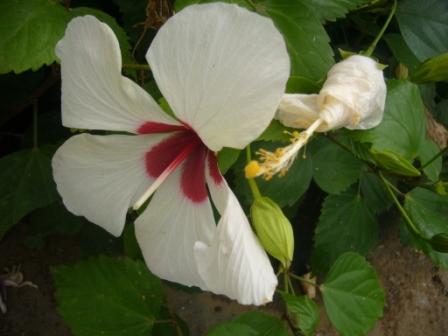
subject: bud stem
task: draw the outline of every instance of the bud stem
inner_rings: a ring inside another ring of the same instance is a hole
[[[391,189],[389,183],[383,176],[380,171],[378,174],[388,190],[394,202],[405,220],[414,233],[415,234],[419,237],[423,239],[427,239],[426,238],[422,236],[413,223],[400,203]]]
[[[319,285],[315,283],[304,278],[298,276],[292,273],[289,273],[289,277],[290,276],[301,282],[303,282],[318,288],[320,287]]]
[[[379,40],[380,40],[389,24],[395,12],[397,5],[397,0],[394,0],[394,4],[393,5],[390,13],[388,18],[386,22],[379,33],[375,39],[369,47],[366,52],[362,53],[362,55],[367,56],[371,56]]]

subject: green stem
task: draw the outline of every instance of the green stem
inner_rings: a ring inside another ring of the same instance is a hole
[[[131,64],[123,64],[122,67],[122,69],[141,70],[151,70],[149,65]]]
[[[34,149],[37,149],[38,147],[38,138],[37,133],[38,129],[37,128],[38,110],[38,103],[37,99],[34,100],[33,109],[33,145]]]
[[[254,178],[250,178],[252,179],[247,179],[248,182],[253,196],[255,200],[256,199],[261,198],[262,196],[259,190],[255,180]],[[246,151],[247,163],[250,163],[251,161],[251,153],[250,146],[249,144],[246,148]]]
[[[433,162],[439,157],[444,154],[444,153],[448,151],[448,147],[445,147],[437,154],[431,159],[419,168],[419,171],[421,171],[428,166]]]
[[[388,190],[395,204],[413,232],[419,237],[423,239],[425,239],[420,233],[417,229],[396,197],[393,191],[392,191],[390,183],[385,179],[381,173],[379,171],[378,175]]]
[[[306,279],[293,274],[294,273],[289,273],[289,276],[294,277],[292,278],[296,278],[295,279],[308,284],[313,286],[319,288],[319,287],[320,286],[315,283]]]
[[[379,40],[380,40],[389,24],[392,18],[395,13],[397,5],[397,0],[394,0],[394,4],[393,5],[390,13],[388,18],[386,22],[379,33],[375,39],[369,47],[366,52],[362,53],[363,55],[367,56],[371,56]]]
[[[284,269],[283,274],[284,290],[287,293],[289,293],[288,279],[288,275],[286,271]]]
[[[292,283],[288,273],[286,272],[285,271],[285,276],[287,279],[288,284],[292,294],[295,295],[295,293],[294,289],[292,285]]]

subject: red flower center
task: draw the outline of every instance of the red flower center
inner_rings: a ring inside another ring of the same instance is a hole
[[[179,164],[183,163],[180,180],[181,190],[186,197],[195,203],[200,203],[206,200],[208,196],[206,187],[205,170],[205,161],[208,157],[210,169],[210,174],[215,182],[219,183],[223,180],[219,171],[216,158],[205,145],[199,137],[190,127],[166,125],[166,124],[147,122],[139,128],[138,133],[143,134],[151,134],[169,132],[173,132],[173,134],[154,146],[145,156],[146,170],[149,176],[156,179],[163,173],[168,170],[170,172],[176,168]]]

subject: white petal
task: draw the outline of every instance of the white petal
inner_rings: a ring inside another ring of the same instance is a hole
[[[319,112],[320,110],[317,103],[318,94],[285,94],[282,99],[279,105],[277,118],[279,119],[281,123],[288,127],[303,129],[307,128],[315,122],[320,117]],[[317,129],[318,132],[324,132],[330,129],[327,123],[323,122]]]
[[[380,123],[382,119],[387,91],[382,72],[378,67],[376,62],[368,57],[357,55],[353,55],[332,67],[328,74],[327,79],[318,97],[318,104],[321,110],[321,116],[329,125],[333,129],[344,127],[351,129],[368,129],[374,127]],[[339,112],[335,113],[335,109],[331,107],[327,109],[326,105],[336,105],[343,104],[343,109]]]
[[[159,87],[178,118],[192,127],[210,149],[216,151],[224,147],[243,148],[263,131],[272,119],[284,91],[289,72],[290,63],[283,38],[274,26],[271,20],[234,5],[219,3],[189,6],[169,20],[158,32],[147,54],[147,58]]]
[[[212,242],[200,241],[195,244],[195,254],[200,274],[211,291],[218,294],[223,294],[243,304],[261,305],[271,301],[277,284],[277,280],[265,251],[252,231],[248,221],[238,201],[223,178],[220,184],[207,175],[207,181],[212,199],[218,209],[223,210]]]
[[[82,134],[71,138],[62,145],[55,154],[52,161],[54,179],[57,184],[57,188],[68,210],[77,215],[83,215],[90,221],[101,226],[115,236],[119,236],[123,228],[127,211],[149,187],[153,180],[146,172],[145,159],[145,153],[154,145],[162,140],[167,135],[150,135],[128,136],[121,135],[99,136],[94,136],[87,134]]]
[[[216,227],[210,202],[208,198],[200,203],[194,203],[181,193],[180,174],[182,167],[178,167],[164,182],[156,191],[147,208],[141,216],[135,221],[136,236],[143,253],[145,261],[152,272],[162,278],[188,286],[197,286],[207,291],[209,289],[199,275],[194,256],[194,243],[199,240],[210,242]]]
[[[121,56],[118,42],[116,37],[108,25],[102,23],[92,16],[74,18],[69,24],[64,38],[57,44],[56,53],[61,60],[62,90],[62,116],[64,126],[85,129],[97,129],[123,131],[135,133],[142,124],[148,121],[159,122],[169,124],[178,124],[173,119],[165,114],[150,95],[135,83],[121,75]]]

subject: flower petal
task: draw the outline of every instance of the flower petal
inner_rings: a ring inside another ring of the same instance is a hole
[[[201,202],[194,202],[184,195],[181,189],[181,177],[182,165],[174,170],[171,174],[156,191],[147,208],[135,222],[136,236],[143,253],[147,265],[154,274],[164,279],[190,286],[197,286],[205,290],[208,289],[198,272],[194,255],[194,245],[197,240],[210,242],[216,227],[210,202],[208,197]]]
[[[318,94],[285,94],[279,104],[277,117],[284,126],[302,129],[307,128],[315,122],[320,117],[319,112],[320,110],[317,103]],[[329,130],[328,124],[325,122],[321,124],[317,130],[319,132],[324,132]]]
[[[85,129],[95,129],[125,131],[135,133],[148,120],[160,123],[178,125],[176,121],[163,112],[151,96],[134,82],[121,75],[121,56],[117,39],[110,27],[91,16],[74,18],[69,24],[64,38],[57,44],[56,53],[61,60],[62,90],[62,116],[64,126]]]
[[[90,221],[102,227],[117,237],[121,234],[125,221],[125,217],[128,210],[150,186],[153,180],[146,171],[145,156],[150,148],[164,139],[168,135],[150,135],[128,136],[121,135],[95,136],[87,134],[82,134],[71,138],[62,145],[55,154],[52,161],[54,179],[57,184],[57,188],[68,210],[77,215],[83,215]]]
[[[212,242],[200,241],[195,244],[195,255],[200,275],[204,280],[206,285],[212,292],[225,295],[243,304],[250,304],[261,305],[271,301],[277,284],[277,280],[267,255],[255,235],[252,231],[246,216],[236,198],[229,188],[224,179],[218,181],[213,174],[207,174],[207,182],[212,199],[218,210],[223,210]]]
[[[330,70],[326,81],[318,97],[318,105],[322,111],[321,116],[329,125],[333,129],[344,127],[351,129],[369,129],[378,125],[382,119],[387,91],[382,72],[375,61],[367,57],[359,55],[353,55],[333,66]],[[335,105],[342,104],[344,108],[326,108],[326,105]]]
[[[243,148],[263,131],[272,119],[284,90],[289,74],[290,63],[283,38],[269,19],[248,11],[236,5],[216,3],[210,4],[188,6],[169,20],[158,32],[147,54],[147,58],[159,87],[177,117],[196,131],[205,144],[215,152],[224,146],[236,148]]]

